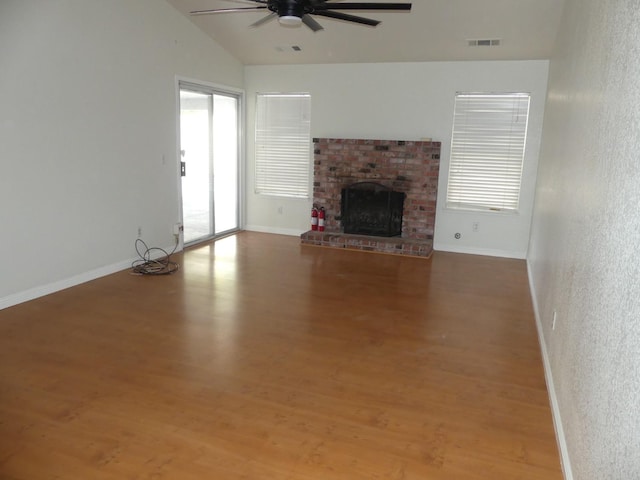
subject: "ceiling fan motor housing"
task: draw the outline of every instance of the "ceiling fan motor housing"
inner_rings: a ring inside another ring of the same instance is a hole
[[[279,17],[292,17],[290,16],[301,18],[306,14],[310,13],[313,9],[309,6],[304,4],[308,3],[295,0],[269,0],[268,5],[268,9],[273,12],[277,13]]]

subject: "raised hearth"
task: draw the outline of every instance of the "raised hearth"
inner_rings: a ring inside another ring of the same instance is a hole
[[[432,240],[425,240],[405,239],[398,237],[379,237],[339,233],[341,232],[330,232],[308,231],[301,235],[301,243],[307,245],[337,248],[400,255],[405,255],[429,258],[433,250],[433,244]]]

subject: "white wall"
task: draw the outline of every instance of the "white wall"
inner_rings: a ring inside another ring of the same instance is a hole
[[[172,225],[180,219],[177,167],[175,77],[179,75],[242,88],[244,71],[240,64],[163,0],[1,0],[0,5],[0,219],[1,230],[0,308],[124,267],[135,257],[134,243],[139,225],[148,245],[167,247],[173,244]]]
[[[247,119],[253,119],[256,92],[310,92],[312,96],[312,137],[364,138],[402,140],[416,140],[427,138],[442,142],[442,151],[435,239],[435,249],[525,258],[527,250],[548,71],[548,61],[523,61],[519,62],[454,62],[281,66],[249,66],[245,68],[245,85],[247,96]],[[444,209],[455,91],[511,92],[524,91],[532,94],[529,134],[527,143],[520,215],[464,213]],[[253,195],[254,125],[250,120],[247,129],[247,229],[299,234],[309,229],[309,214],[312,201],[290,200]],[[479,222],[479,232],[472,233],[472,222]],[[463,234],[460,240],[453,238],[456,232]]]
[[[640,6],[638,0],[567,0],[556,51],[550,64],[549,90],[540,159],[539,176],[529,256],[529,266],[551,393],[555,393],[556,420],[565,436],[561,439],[568,479],[591,480],[627,480],[640,478],[640,150]],[[556,328],[551,329],[554,309],[557,313]]]

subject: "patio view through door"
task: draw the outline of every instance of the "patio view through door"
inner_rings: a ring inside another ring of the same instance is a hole
[[[240,136],[239,121],[240,95],[232,93],[218,91],[210,87],[180,82],[180,148],[182,167],[182,207],[185,245],[199,242],[239,229],[239,143]]]

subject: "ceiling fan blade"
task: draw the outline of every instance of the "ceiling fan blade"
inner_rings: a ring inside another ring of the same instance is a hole
[[[250,27],[257,27],[274,19],[277,18],[277,14],[273,12],[268,15],[260,19],[249,26]]]
[[[223,13],[229,13],[245,11],[260,11],[268,8],[266,6],[258,6],[254,7],[245,7],[235,8],[215,9],[207,10],[191,11],[189,15],[203,15]]]
[[[314,15],[327,17],[342,20],[351,22],[358,23],[370,26],[376,26],[381,23],[380,21],[352,15],[337,12],[329,11],[321,11],[315,11]]]
[[[302,22],[314,32],[316,32],[324,29],[320,24],[309,15],[304,15],[302,18]]]
[[[327,10],[374,10],[403,11],[411,10],[413,4],[409,3],[369,3],[363,2],[353,3],[328,3],[322,2],[322,3],[314,5],[314,11]]]

